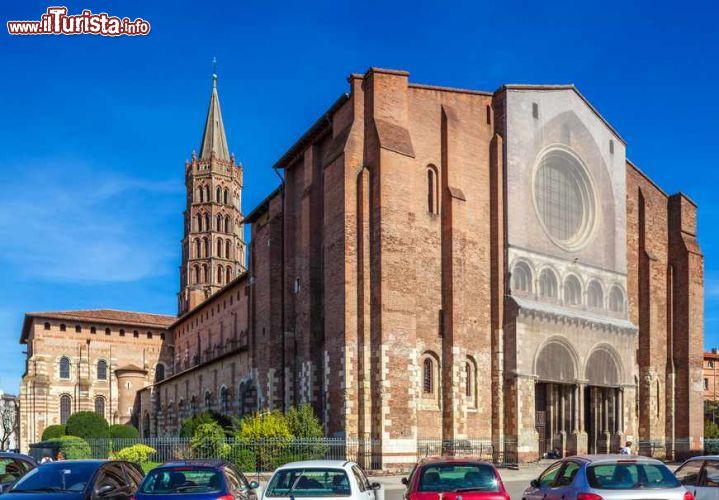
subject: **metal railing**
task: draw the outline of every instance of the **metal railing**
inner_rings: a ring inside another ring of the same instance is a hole
[[[499,466],[509,466],[516,465],[518,460],[516,440],[509,438],[494,441],[490,439],[482,438],[448,440],[436,438],[420,438],[417,444],[417,454],[418,458],[434,456],[457,457],[464,457],[490,461]]]

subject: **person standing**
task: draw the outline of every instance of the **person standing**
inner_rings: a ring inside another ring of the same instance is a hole
[[[628,440],[625,444],[625,446],[620,449],[620,454],[625,455],[631,455],[632,453],[632,448],[631,450],[632,442]]]

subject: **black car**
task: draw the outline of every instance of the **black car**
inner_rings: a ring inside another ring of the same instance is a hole
[[[248,481],[244,475],[231,464],[222,460],[189,460],[166,463],[150,471],[143,481],[135,496],[135,500],[177,500],[179,495],[188,495],[194,500],[256,500],[258,496],[256,492],[259,483]]]
[[[0,494],[6,492],[12,487],[14,483],[31,470],[37,467],[37,463],[32,457],[18,453],[0,452]]]
[[[17,500],[51,500],[55,498],[65,500],[97,500],[105,498],[115,500],[129,500],[136,491],[144,476],[142,469],[137,465],[129,462],[100,460],[64,460],[42,464],[29,472],[18,481],[6,495]]]

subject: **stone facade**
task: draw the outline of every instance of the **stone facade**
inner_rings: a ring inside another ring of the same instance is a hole
[[[701,373],[703,262],[696,238],[696,206],[683,194],[668,196],[625,157],[624,141],[573,86],[504,86],[493,93],[413,84],[407,72],[372,68],[366,74],[349,76],[349,93],[342,95],[273,166],[283,173],[283,183],[241,221],[252,225],[247,272],[179,307],[181,314],[168,328],[166,351],[172,353],[172,375],[140,391],[138,417],[144,435],[175,435],[183,418],[207,408],[238,415],[262,409],[284,409],[301,402],[311,402],[329,435],[371,439],[385,467],[405,467],[416,460],[418,439],[488,439],[524,460],[533,460],[552,447],[565,453],[614,451],[625,438],[677,456],[702,447]],[[212,143],[226,148],[226,139],[213,133]]]
[[[78,411],[98,411],[112,424],[138,423],[133,418],[139,409],[138,391],[172,372],[172,350],[167,340],[167,329],[175,317],[109,310],[88,310],[32,313],[26,314],[20,342],[27,346],[27,362],[20,389],[20,444],[25,452],[29,444],[39,441],[46,426],[64,423],[69,415]]]

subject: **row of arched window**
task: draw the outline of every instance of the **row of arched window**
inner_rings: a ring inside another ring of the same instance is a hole
[[[205,232],[214,230],[219,232],[230,233],[232,232],[232,226],[231,217],[227,215],[218,214],[213,218],[208,213],[197,213],[193,221],[193,231],[200,232],[206,231]],[[214,218],[214,226],[213,224],[213,220]]]
[[[441,369],[439,359],[434,353],[427,352],[423,355],[422,364],[422,379],[421,390],[423,397],[428,397],[434,399],[439,397],[439,389],[441,386]],[[467,403],[469,407],[475,407],[477,399],[477,365],[475,361],[472,357],[468,356],[464,362],[464,372],[465,382],[464,391]]]
[[[206,237],[193,240],[192,248],[193,250],[193,258],[205,258],[212,257],[210,249],[210,240]],[[228,238],[229,239],[217,238],[215,246],[215,256],[221,258],[232,259],[232,240]]]
[[[58,370],[58,375],[60,379],[70,379],[71,375],[71,362],[69,356],[62,356],[59,361]],[[106,360],[99,360],[96,365],[96,380],[108,380],[108,366]]]
[[[535,283],[534,275],[529,264],[524,261],[519,261],[512,267],[511,278],[511,292],[516,295],[535,295],[540,298],[555,301],[560,301],[569,306],[586,306],[592,309],[607,309],[613,313],[620,314],[626,311],[625,295],[622,288],[617,284],[611,285],[607,299],[605,299],[604,287],[598,279],[594,278],[590,279],[584,288],[577,275],[568,274],[561,283],[556,272],[551,267],[546,267],[540,271]]]
[[[205,263],[201,266],[197,265],[192,266],[191,279],[191,284],[210,284],[215,283],[221,285],[228,283],[233,279],[233,271],[231,266],[223,266],[222,264],[218,264],[216,268],[213,281],[210,276],[210,268]]]
[[[61,394],[59,402],[59,407],[60,423],[64,425],[67,421],[73,412],[72,397],[68,394]],[[95,413],[105,418],[106,404],[106,400],[104,396],[96,396],[94,400],[94,409]]]
[[[211,191],[208,185],[196,187],[194,202],[199,203],[209,203],[215,201],[215,203],[229,205],[233,203],[228,189],[217,186],[214,199],[210,195]],[[235,198],[239,198],[239,194],[236,191]]]

